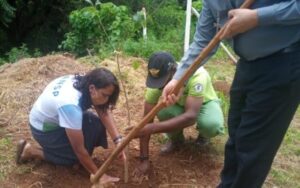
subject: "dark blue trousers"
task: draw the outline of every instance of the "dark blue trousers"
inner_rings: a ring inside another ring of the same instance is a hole
[[[46,161],[59,165],[72,165],[80,162],[79,161],[76,155],[73,150],[66,133],[65,128],[60,127],[52,131],[47,132],[43,132],[36,129],[31,126],[30,125],[32,134],[35,140],[40,144],[43,149],[44,156]],[[96,115],[91,112],[84,112],[83,116],[82,125],[82,130],[84,138],[84,144],[86,149],[91,156],[95,147],[102,146],[103,148],[107,148],[107,143],[106,130],[100,119]]]
[[[230,107],[228,121],[229,138],[225,146],[225,155],[224,166],[221,175],[221,182],[219,187],[242,188],[257,188],[261,187],[271,167],[274,158],[299,104],[300,98],[300,48],[297,52],[279,53],[254,61],[239,60],[236,72],[230,93]]]

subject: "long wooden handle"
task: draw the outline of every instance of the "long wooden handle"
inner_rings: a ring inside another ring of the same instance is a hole
[[[139,131],[141,129],[152,119],[156,116],[155,115],[166,105],[161,101],[142,119],[142,120],[134,129],[130,131],[130,132],[123,140],[120,145],[117,146],[106,161],[102,165],[94,176],[91,176],[90,180],[93,184],[97,183],[99,178],[103,175],[113,160],[125,147],[135,136]],[[210,42],[207,46],[208,47],[204,48],[197,58],[195,59],[193,63],[187,70],[177,84],[173,90],[172,93],[177,94],[185,82],[198,68],[201,64],[201,63],[217,45],[221,40],[220,37],[224,31],[224,26],[215,36]],[[244,0],[246,1],[242,4],[241,8],[247,8],[251,6],[253,4],[254,0]]]

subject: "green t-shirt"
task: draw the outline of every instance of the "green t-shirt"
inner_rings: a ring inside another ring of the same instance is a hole
[[[211,79],[207,71],[203,68],[199,68],[188,81],[184,89],[183,95],[180,98],[177,103],[181,106],[185,106],[184,105],[188,96],[198,97],[202,97],[203,99],[203,103],[205,103],[212,100],[217,100],[218,98],[214,89],[212,85]],[[150,104],[156,104],[158,101],[162,93],[162,90],[158,89],[148,88],[146,90],[145,97],[145,101]]]

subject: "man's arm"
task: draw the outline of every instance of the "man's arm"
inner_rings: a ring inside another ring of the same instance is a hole
[[[278,24],[282,25],[286,25],[299,24],[300,22],[300,1],[298,0],[291,0],[289,1],[283,1],[279,3],[264,7],[258,8],[257,7],[258,21],[259,19],[258,24],[262,26],[273,25]]]
[[[149,143],[151,135],[150,134],[146,134],[142,137],[140,137],[140,155],[141,159],[148,159],[149,153]],[[151,104],[145,101],[144,104],[144,116],[145,116],[155,107],[156,103],[155,104]],[[153,119],[148,122],[150,123],[154,122],[153,121]]]
[[[186,100],[185,107],[185,112],[182,114],[178,116],[165,121],[152,123],[148,124],[139,132],[138,137],[143,136],[149,134],[161,133],[170,132],[177,129],[182,129],[189,126],[194,124],[196,121],[197,116],[200,109],[202,105],[202,98],[196,97],[188,96]]]
[[[300,23],[300,0],[292,0],[290,1],[285,1],[275,4],[251,10],[249,9],[236,9],[229,11],[228,15],[230,20],[226,26],[223,34],[220,38],[229,38],[233,37],[238,34],[246,32],[258,26],[282,25],[291,25]]]

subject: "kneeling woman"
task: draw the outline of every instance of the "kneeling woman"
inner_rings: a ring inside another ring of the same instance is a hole
[[[29,119],[31,131],[34,138],[42,148],[35,147],[24,140],[19,141],[17,151],[17,163],[21,163],[27,160],[34,159],[39,159],[51,162],[58,165],[73,165],[79,162],[92,174],[96,174],[97,168],[92,160],[91,156],[95,147],[100,146],[107,149],[106,129],[116,144],[121,141],[121,137],[116,128],[110,112],[110,108],[115,105],[119,95],[120,90],[118,82],[116,78],[109,70],[102,68],[96,68],[84,76],[76,75],[68,75],[60,77],[51,82],[44,90],[35,103],[30,113]],[[120,180],[104,174],[100,179],[100,183],[109,181],[112,182]],[[97,116],[92,112],[87,110],[93,106],[99,115]]]

